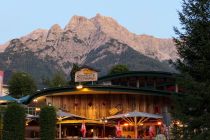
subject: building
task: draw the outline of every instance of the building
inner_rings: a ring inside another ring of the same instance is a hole
[[[108,120],[109,117],[117,114],[121,114],[131,112],[141,112],[153,114],[161,115],[165,112],[169,112],[171,105],[171,95],[179,92],[179,88],[175,81],[177,75],[172,73],[164,72],[138,71],[130,72],[107,76],[99,78],[96,82],[87,82],[79,88],[75,86],[69,87],[56,88],[48,89],[44,89],[29,97],[24,103],[31,107],[39,108],[44,105],[51,105],[62,111],[67,113],[77,115],[87,119],[85,121],[87,128],[87,136],[90,137],[94,136],[101,137],[115,136],[115,129],[114,125],[118,122],[112,120]],[[58,122],[58,124],[62,125],[60,137],[72,137],[76,135],[81,136],[80,130],[81,124],[84,119],[73,119],[68,117]],[[124,136],[130,135],[131,137],[135,137],[134,133],[138,133],[135,135],[140,135],[140,133],[145,133],[145,136],[150,126],[158,127],[159,123],[163,123],[163,119],[146,119],[143,123],[139,123],[137,127],[137,132],[134,132],[134,127],[131,123],[131,126],[125,122],[122,124]]]

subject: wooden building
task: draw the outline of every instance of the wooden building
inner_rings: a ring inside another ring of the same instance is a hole
[[[60,88],[46,89],[39,91],[33,95],[27,100],[24,102],[29,106],[36,107],[40,107],[44,105],[51,105],[61,110],[90,119],[89,122],[99,127],[103,127],[99,120],[117,114],[135,111],[156,114],[162,114],[162,113],[170,110],[171,101],[170,96],[180,91],[175,81],[176,74],[164,72],[148,72],[136,71],[132,72],[123,73],[115,75],[111,75],[99,78],[98,81],[94,82],[86,83],[83,87],[79,89],[75,86],[71,87],[64,87]],[[79,127],[81,127],[77,124],[82,122],[81,121],[77,121],[65,119],[62,123],[65,129],[68,129],[67,125],[72,123]],[[101,132],[97,132],[97,136],[99,136]],[[67,133],[67,130],[64,131]],[[106,136],[108,136],[108,132]],[[87,123],[88,126],[88,120]]]

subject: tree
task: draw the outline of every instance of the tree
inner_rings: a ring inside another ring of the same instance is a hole
[[[40,114],[40,134],[41,140],[55,140],[56,128],[56,115],[55,108],[51,106],[46,106],[42,108]]]
[[[67,85],[67,80],[65,78],[64,74],[59,72],[58,72],[54,74],[51,80],[47,79],[44,79],[44,84],[50,87],[63,87]]]
[[[10,104],[7,108],[4,116],[3,127],[3,140],[24,140],[25,136],[25,110],[21,105],[12,103],[14,104]]]
[[[9,81],[9,91],[10,95],[14,96],[15,97],[19,97],[27,95],[32,94],[36,91],[36,85],[34,81],[30,75],[24,72],[17,72],[15,73],[14,73]]]
[[[70,85],[75,85],[75,73],[80,70],[80,67],[78,66],[79,65],[74,63],[72,69],[70,73],[71,78]]]
[[[123,73],[124,72],[128,72],[129,70],[127,66],[128,65],[119,64],[114,66],[113,66],[109,72],[109,75]]]
[[[210,92],[209,94],[210,88],[210,31],[210,0],[183,0],[182,9],[179,13],[179,17],[182,27],[180,32],[176,27],[174,32],[179,36],[176,38],[174,38],[180,59],[177,60],[176,65],[178,69],[183,75],[178,79],[178,82],[183,89],[183,96],[174,96],[174,106],[173,115],[174,119],[181,121],[183,123],[183,127],[179,127],[175,124],[174,130],[174,134],[176,139],[185,140],[191,139],[196,140],[205,140],[210,139],[210,125],[209,121],[210,115]]]

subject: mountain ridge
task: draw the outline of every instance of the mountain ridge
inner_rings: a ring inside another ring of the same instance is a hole
[[[103,48],[104,52],[110,52],[110,50],[105,49],[110,49],[113,51],[119,52],[119,55],[115,53],[116,57],[109,53],[108,54],[113,57],[115,63],[110,63],[111,66],[117,63],[117,59],[121,59],[121,52],[116,49],[118,45],[128,48],[126,52],[129,53],[136,54],[134,59],[144,59],[152,63],[154,62],[148,58],[155,59],[156,63],[163,67],[159,69],[164,71],[164,67],[168,71],[172,70],[162,65],[163,61],[166,61],[170,59],[175,60],[177,59],[177,55],[175,46],[172,39],[162,39],[147,35],[137,35],[128,31],[125,27],[122,26],[116,21],[113,18],[104,16],[98,14],[94,17],[89,19],[85,17],[81,16],[73,16],[64,28],[62,28],[57,24],[52,25],[49,30],[43,29],[39,29],[35,30],[28,34],[22,37],[9,41],[6,45],[2,45],[0,51],[0,60],[8,62],[15,61],[10,59],[15,51],[21,52],[30,51],[36,59],[43,62],[39,63],[47,63],[52,60],[56,70],[59,67],[67,76],[72,68],[72,63],[76,63],[80,65],[93,64],[99,60],[103,60],[103,57],[93,54],[92,52],[98,54],[97,49],[105,45],[109,44],[110,46],[106,48]],[[88,61],[89,55],[95,56],[93,62]],[[153,67],[148,64],[150,71]],[[104,69],[102,75],[107,74]],[[6,69],[2,64],[1,69]],[[149,68],[145,65],[146,68],[141,70],[146,70]],[[4,57],[1,58],[1,56],[7,56],[7,59]],[[134,64],[131,64],[133,67],[134,69]],[[115,45],[112,44],[114,41]],[[137,55],[142,56],[141,58]],[[107,70],[111,67],[109,66]],[[52,65],[49,66],[52,68]],[[103,56],[107,59],[107,57]],[[7,67],[9,68],[9,64]],[[153,70],[157,70],[154,68]],[[132,50],[131,52],[130,47]]]

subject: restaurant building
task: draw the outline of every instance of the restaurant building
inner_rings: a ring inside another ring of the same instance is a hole
[[[166,72],[148,71],[134,71],[102,77],[98,79],[97,76],[97,72],[89,68],[84,68],[79,71],[83,73],[76,76],[76,80],[80,86],[73,86],[57,88],[45,89],[38,91],[23,102],[29,106],[37,108],[38,113],[40,107],[46,105],[54,106],[57,110],[69,114],[58,120],[58,137],[67,137],[82,136],[80,130],[82,122],[85,122],[87,132],[86,137],[116,137],[115,130],[115,126],[120,122],[122,129],[122,136],[127,136],[136,137],[140,135],[147,137],[150,125],[157,128],[164,123],[162,116],[164,112],[170,112],[171,104],[171,95],[179,92],[179,88],[175,81],[176,77],[176,74]],[[113,116],[133,112],[148,114],[145,116],[138,116],[134,118],[130,118],[122,117],[121,119]],[[92,82],[85,81],[84,78],[92,79]],[[148,117],[158,115],[161,117]],[[30,122],[28,126],[30,129]],[[158,133],[156,128],[155,131]]]

